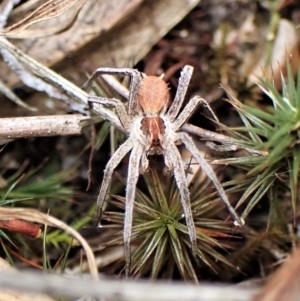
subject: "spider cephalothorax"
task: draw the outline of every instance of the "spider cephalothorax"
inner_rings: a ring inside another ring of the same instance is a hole
[[[163,119],[159,117],[144,117],[141,121],[141,130],[143,134],[146,138],[147,144],[147,154],[150,155],[162,155],[163,153],[163,139],[165,132],[165,125]]]
[[[193,70],[192,66],[185,66],[182,71],[174,101],[170,103],[168,87],[161,77],[148,76],[133,69],[100,68],[96,70],[85,86],[86,88],[98,74],[119,74],[131,76],[128,107],[126,109],[122,102],[117,99],[111,99],[93,96],[88,97],[90,102],[97,102],[104,105],[114,106],[122,125],[129,135],[128,139],[120,146],[108,162],[104,171],[104,175],[97,202],[97,218],[101,216],[102,207],[109,188],[114,170],[127,153],[131,152],[129,162],[127,180],[124,231],[124,238],[126,269],[128,274],[130,259],[130,241],[132,229],[134,199],[139,172],[147,170],[149,164],[147,155],[162,154],[168,171],[173,173],[180,193],[182,205],[189,235],[193,254],[197,255],[197,236],[190,204],[188,185],[185,174],[184,165],[177,147],[178,140],[183,143],[213,183],[226,206],[235,220],[236,225],[244,224],[230,204],[226,195],[213,170],[203,157],[196,147],[191,137],[180,129],[201,102],[208,105],[204,99],[198,96],[193,97],[179,114],[179,111],[183,103],[186,92]]]

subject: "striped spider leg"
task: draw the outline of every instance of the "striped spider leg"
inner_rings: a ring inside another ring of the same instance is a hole
[[[133,217],[133,209],[137,182],[140,171],[146,171],[149,164],[147,157],[151,155],[163,155],[167,171],[173,173],[179,190],[193,255],[197,256],[197,236],[191,208],[189,191],[183,162],[176,142],[181,141],[191,153],[213,183],[217,191],[233,217],[236,225],[240,226],[244,224],[231,205],[213,170],[203,157],[196,147],[191,137],[180,129],[187,121],[200,103],[208,105],[203,98],[196,96],[189,101],[183,110],[179,114],[193,71],[193,67],[185,66],[181,73],[175,98],[170,107],[168,86],[161,77],[148,76],[133,69],[100,68],[96,70],[85,86],[86,88],[98,74],[116,74],[129,75],[132,79],[130,87],[128,109],[119,99],[90,96],[88,101],[99,103],[106,106],[113,106],[123,126],[129,137],[119,148],[110,159],[104,171],[104,175],[97,201],[97,217],[101,217],[101,210],[111,182],[114,170],[127,153],[131,152],[129,162],[127,177],[125,215],[123,238],[124,238],[124,250],[126,266],[126,273],[128,276],[130,265],[130,245]]]

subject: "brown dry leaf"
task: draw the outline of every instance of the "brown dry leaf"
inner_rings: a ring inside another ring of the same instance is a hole
[[[263,289],[251,301],[281,301],[286,300],[290,301],[299,300],[300,292],[300,288],[299,284],[300,278],[300,249],[298,246],[293,252],[290,258],[272,275],[271,275]]]
[[[10,37],[15,35],[19,35],[18,38],[31,38],[35,37],[44,36],[57,33],[65,29],[73,24],[80,10],[86,1],[87,0],[50,0],[39,7],[30,14],[18,22],[9,27],[4,29],[0,34]],[[35,23],[45,20],[57,17],[65,12],[77,3],[77,7],[72,13],[65,21],[58,25],[50,28],[31,30],[24,31],[27,27]]]
[[[134,64],[145,56],[154,45],[192,9],[198,4],[201,0],[180,0],[176,1],[170,0],[153,1],[145,0],[87,0],[81,10],[77,19],[70,29],[56,35],[44,38],[13,41],[15,45],[27,54],[44,65],[49,66],[56,64],[56,69],[67,78],[76,83],[83,84],[86,78],[81,66],[88,66],[93,70],[100,66],[109,66],[122,67]],[[0,62],[0,78],[5,79],[9,86],[16,84],[19,80],[14,73],[10,72],[4,62]],[[63,15],[58,18],[45,21],[45,26],[52,26],[54,21],[58,23]],[[13,12],[10,18],[15,18]]]

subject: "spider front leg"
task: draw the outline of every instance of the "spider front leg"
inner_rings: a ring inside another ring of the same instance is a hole
[[[120,162],[125,156],[133,147],[134,143],[133,142],[129,137],[116,151],[109,161],[108,162],[104,171],[103,179],[99,194],[97,200],[95,217],[94,217],[96,222],[98,223],[101,217],[103,204],[108,191],[108,189],[112,179],[113,172]]]
[[[187,133],[181,132],[177,134],[178,139],[182,139],[181,140],[189,151],[199,164],[201,168],[212,182],[214,185],[216,189],[222,200],[228,209],[235,221],[235,225],[241,226],[244,225],[244,220],[241,219],[231,205],[224,190],[211,167],[203,157],[200,152],[199,152],[192,139]]]
[[[140,83],[142,79],[143,75],[142,73],[135,69],[127,68],[97,68],[92,75],[83,86],[82,89],[87,90],[98,75],[104,74],[113,75],[123,75],[130,76],[131,78],[129,96],[129,100],[128,115],[131,117],[137,114],[138,107],[137,102],[137,95],[139,88]]]
[[[173,123],[183,103],[189,84],[193,71],[194,67],[187,65],[181,70],[181,75],[179,79],[178,86],[176,93],[175,98],[168,111],[168,115],[171,121]]]
[[[125,265],[126,263],[125,269],[125,273],[127,277],[129,275],[131,258],[130,244],[132,231],[133,217],[133,210],[137,183],[139,175],[139,171],[141,158],[143,154],[143,147],[140,143],[134,142],[135,144],[132,150],[129,161],[127,180],[126,191],[126,196],[125,215],[123,236],[124,240],[124,245]]]
[[[176,183],[181,197],[181,201],[184,213],[187,226],[188,232],[190,238],[193,256],[196,258],[197,254],[197,236],[194,223],[190,200],[190,195],[187,181],[183,164],[179,151],[174,143],[169,143],[168,150],[165,154],[165,162],[168,172],[173,171]]]
[[[95,96],[89,96],[88,98],[88,102],[93,103],[98,103],[107,106],[113,106],[116,110],[116,112],[123,127],[128,131],[130,130],[130,120],[125,108],[124,104],[119,100],[114,98],[107,98]]]
[[[209,105],[205,99],[199,96],[194,96],[187,104],[179,115],[174,122],[174,130],[176,131],[180,129],[183,124],[187,122],[187,120],[188,120],[199,105],[200,104],[204,104],[208,109],[213,116],[213,117],[217,122],[218,120],[216,116],[213,112]]]

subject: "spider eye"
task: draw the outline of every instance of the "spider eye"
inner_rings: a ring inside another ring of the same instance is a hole
[[[158,138],[154,139],[152,141],[152,146],[160,146],[160,139]]]

